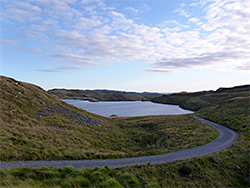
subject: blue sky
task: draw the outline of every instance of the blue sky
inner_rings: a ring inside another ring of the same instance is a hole
[[[1,75],[12,77],[16,79],[36,84],[47,90],[53,88],[104,89],[113,89],[131,91],[146,91],[169,92],[207,90],[238,85],[249,84],[250,54],[250,0],[244,0],[20,0],[1,0],[1,7],[0,47],[1,53]]]

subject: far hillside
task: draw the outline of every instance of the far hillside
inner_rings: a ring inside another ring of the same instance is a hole
[[[166,104],[174,104],[179,106],[185,109],[196,111],[200,115],[213,121],[218,122],[225,125],[230,127],[236,130],[248,129],[249,125],[250,95],[250,85],[244,85],[242,86],[237,86],[229,88],[220,88],[215,91],[205,91],[189,93],[185,92],[178,93],[166,95],[160,97],[154,98],[150,101],[154,102]]]
[[[124,91],[110,90],[85,90],[88,91],[93,91],[112,94],[118,93],[121,94],[126,94],[138,96],[147,97],[159,97],[163,95],[159,93],[147,92],[128,92]]]
[[[60,98],[61,99],[71,99],[88,100],[93,102],[102,101],[146,101],[151,99],[154,97],[158,97],[162,95],[158,93],[153,93],[145,92],[141,93],[133,92],[117,91],[113,90],[79,90],[57,89],[53,89],[48,91],[50,93]]]

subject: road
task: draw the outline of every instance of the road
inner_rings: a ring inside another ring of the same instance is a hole
[[[209,124],[219,130],[220,136],[211,142],[205,145],[189,149],[159,155],[138,157],[117,159],[109,159],[101,160],[97,159],[89,160],[70,160],[48,161],[23,161],[5,162],[1,161],[0,167],[3,169],[9,169],[21,167],[30,167],[39,168],[43,166],[52,166],[56,167],[61,168],[65,166],[70,166],[74,167],[78,169],[87,168],[92,169],[96,167],[103,167],[106,165],[112,168],[122,167],[135,165],[148,164],[148,163],[153,164],[157,164],[171,162],[178,160],[183,160],[195,157],[203,156],[209,154],[222,150],[232,145],[238,138],[238,134],[232,130],[220,125],[197,116],[192,116],[201,121]]]

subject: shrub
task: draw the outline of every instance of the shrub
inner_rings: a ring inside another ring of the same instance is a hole
[[[107,179],[108,178],[107,174],[103,173],[105,172],[100,171],[96,171],[92,174],[91,179],[91,181],[94,182],[101,182]]]
[[[75,181],[77,182],[75,183],[81,187],[90,187],[91,183],[89,180],[83,177],[78,177]]]
[[[36,178],[36,174],[35,171],[37,170],[29,167],[23,167],[21,168],[11,170],[11,174],[16,177],[23,179],[32,178]]]
[[[147,188],[161,188],[161,186],[157,183],[154,183],[147,185]]]
[[[112,178],[109,179],[102,183],[98,185],[98,187],[103,188],[112,188],[110,187],[115,188],[120,188],[123,186],[121,185],[120,185],[118,181]]]
[[[183,177],[189,176],[192,172],[192,170],[189,166],[184,164],[184,165],[179,168],[178,170],[179,174]]]
[[[72,172],[74,174],[75,171],[79,171],[77,170],[71,166],[65,166],[62,170],[62,176],[66,176],[71,174]]]
[[[122,174],[120,177],[119,175],[118,181],[123,185],[126,187],[136,187],[140,186],[140,184],[136,176],[132,175],[128,173],[126,173]]]

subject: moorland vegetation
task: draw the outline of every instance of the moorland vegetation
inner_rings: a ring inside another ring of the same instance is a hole
[[[213,128],[196,120],[188,115],[172,116],[152,116],[128,118],[107,118],[92,114],[65,103],[42,89],[34,85],[17,81],[6,77],[1,77],[1,119],[1,160],[7,161],[20,160],[33,160],[82,159],[105,158],[115,158],[133,156],[149,155],[189,148],[209,142],[218,136],[218,132]],[[58,168],[50,167],[34,169],[25,167],[9,170],[0,169],[0,187],[7,187],[250,187],[249,178],[250,161],[249,151],[250,147],[249,118],[249,85],[227,89],[223,88],[214,91],[191,93],[183,93],[168,95],[153,99],[154,102],[177,104],[186,109],[195,110],[198,115],[236,130],[239,135],[237,142],[231,147],[212,154],[187,160],[155,165],[138,165],[113,169],[106,168],[84,169],[79,170],[71,167]]]

